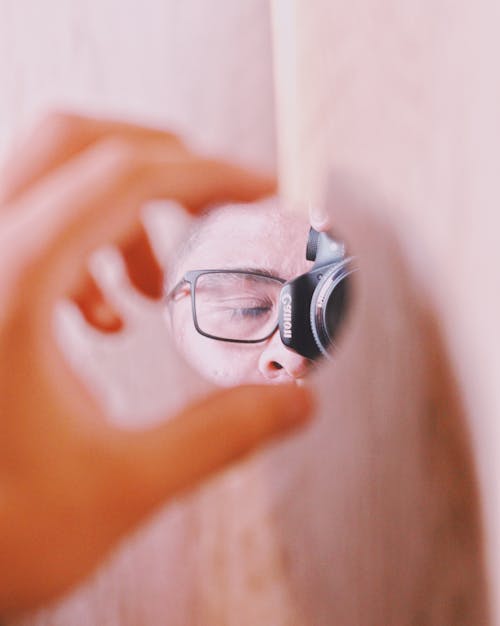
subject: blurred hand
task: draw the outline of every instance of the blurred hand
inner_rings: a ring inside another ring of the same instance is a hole
[[[171,198],[193,213],[216,201],[251,201],[274,190],[273,181],[228,164],[194,155],[178,138],[169,133],[126,124],[64,115],[51,115],[32,134],[6,164],[0,180],[0,247],[2,254],[0,278],[0,612],[10,612],[34,606],[63,591],[89,573],[120,537],[160,504],[270,438],[306,421],[312,405],[307,391],[295,386],[243,387],[213,394],[160,426],[131,434],[108,424],[101,408],[82,386],[59,352],[53,331],[53,309],[61,297],[73,297],[91,323],[103,330],[116,330],[122,323],[86,271],[87,256],[98,246],[112,241],[121,247],[133,282],[146,294],[156,298],[161,292],[161,274],[138,219],[140,206],[150,199]]]

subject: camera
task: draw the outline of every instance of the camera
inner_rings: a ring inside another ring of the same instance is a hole
[[[351,288],[350,276],[354,270],[353,259],[345,256],[344,245],[323,232],[319,232],[310,228],[306,251],[306,259],[315,262],[310,271],[284,284],[280,294],[279,311],[279,327],[281,339],[284,345],[309,359],[316,359],[322,356],[331,357],[330,353],[335,347],[339,331],[345,318],[349,303]]]

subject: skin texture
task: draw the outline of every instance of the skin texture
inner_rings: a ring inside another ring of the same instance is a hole
[[[305,422],[312,409],[308,392],[298,388],[241,387],[211,395],[155,428],[127,434],[106,422],[106,416],[63,359],[53,334],[53,309],[60,298],[71,297],[81,306],[88,320],[103,331],[120,328],[121,321],[86,272],[87,257],[97,246],[111,242],[121,246],[134,283],[149,296],[159,295],[160,273],[137,217],[142,203],[153,198],[172,198],[194,213],[214,201],[251,201],[273,190],[273,180],[192,153],[172,134],[131,125],[55,113],[43,121],[18,147],[0,177],[0,248],[3,254],[0,275],[0,590],[0,614],[8,614],[35,606],[59,594],[91,572],[118,540],[161,503],[275,435]]]
[[[281,278],[289,280],[307,271],[313,264],[305,260],[305,247],[310,223],[300,216],[285,212],[274,198],[255,205],[230,205],[214,211],[199,225],[191,236],[170,279],[172,286],[180,280],[186,271],[196,269],[220,269],[251,268],[258,271],[268,271]],[[185,292],[182,297],[171,303],[168,309],[170,324],[180,350],[188,360],[203,376],[221,386],[229,386],[246,383],[267,384],[285,383],[305,376],[310,368],[310,361],[283,346],[279,336],[279,331],[266,341],[253,344],[241,344],[218,341],[198,334],[193,324],[189,292]]]

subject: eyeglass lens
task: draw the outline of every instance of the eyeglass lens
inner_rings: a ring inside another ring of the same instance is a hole
[[[237,272],[213,273],[199,275],[195,287],[195,309],[198,326],[202,332],[222,339],[235,340],[259,341],[268,337],[276,327],[278,316],[278,302],[282,284],[277,280],[269,277]]]

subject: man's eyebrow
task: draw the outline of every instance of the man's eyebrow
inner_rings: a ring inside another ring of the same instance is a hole
[[[255,273],[266,276],[270,278],[274,278],[278,279],[283,280],[283,278],[277,271],[264,268],[260,267],[235,267],[233,271],[237,271]]]

